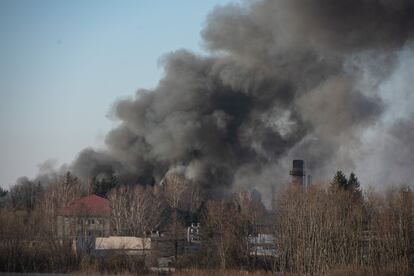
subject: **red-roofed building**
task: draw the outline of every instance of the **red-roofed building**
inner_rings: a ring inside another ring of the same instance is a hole
[[[64,238],[91,237],[101,236],[99,237],[110,236],[110,221],[109,219],[111,211],[110,204],[107,199],[94,195],[82,197],[73,201],[67,206],[58,211],[59,212],[57,224],[59,237]]]

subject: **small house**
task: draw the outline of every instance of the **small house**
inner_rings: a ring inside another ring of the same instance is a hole
[[[109,201],[106,199],[96,195],[90,195],[88,196],[82,197],[73,201],[67,206],[60,210],[57,220],[58,237],[61,239],[67,239],[78,240],[79,238],[98,237],[105,237],[110,235],[110,216],[111,210]]]

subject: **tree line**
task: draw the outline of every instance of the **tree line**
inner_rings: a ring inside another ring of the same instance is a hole
[[[52,184],[46,186],[28,181],[21,182],[7,191],[0,189],[0,271],[49,272],[63,272],[90,269],[103,270],[112,268],[109,264],[99,263],[90,256],[77,254],[72,251],[70,243],[57,240],[56,220],[58,210],[83,195],[93,192],[108,199],[111,206],[111,227],[113,235],[146,237],[155,230],[164,233],[174,240],[182,240],[185,236],[185,228],[193,222],[199,222],[201,226],[201,243],[198,250],[178,255],[175,261],[176,268],[265,270],[273,272],[286,272],[302,274],[332,274],[343,271],[352,273],[361,272],[373,275],[387,274],[410,275],[414,270],[414,192],[407,186],[392,188],[385,192],[363,191],[354,172],[347,177],[342,171],[338,171],[329,183],[315,184],[309,187],[286,184],[275,196],[272,210],[267,209],[257,194],[251,191],[240,190],[220,199],[211,199],[202,186],[176,173],[167,174],[162,185],[122,185],[113,172],[103,177],[91,179],[88,185],[82,185],[81,181],[69,172],[62,175]],[[266,256],[254,255],[248,239],[262,233],[273,237],[273,253]],[[117,262],[116,271],[137,270],[137,263]]]

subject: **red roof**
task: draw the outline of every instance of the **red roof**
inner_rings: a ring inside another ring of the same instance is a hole
[[[63,216],[96,216],[100,217],[105,216],[109,216],[111,211],[110,205],[108,200],[104,198],[100,197],[96,195],[91,195],[89,196],[82,197],[71,202],[68,206],[61,209],[59,213]]]

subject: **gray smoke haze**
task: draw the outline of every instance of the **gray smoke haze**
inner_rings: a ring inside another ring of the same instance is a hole
[[[125,181],[144,184],[152,181],[159,182],[168,170],[179,167],[214,193],[221,193],[234,187],[254,187],[265,193],[270,186],[286,181],[291,159],[302,158],[306,160],[308,168],[317,179],[329,178],[337,168],[360,172],[363,180],[379,181],[371,172],[380,171],[385,167],[399,175],[396,181],[407,181],[414,159],[404,148],[414,150],[414,136],[412,132],[413,117],[390,119],[389,113],[396,110],[394,99],[403,96],[393,83],[410,80],[391,80],[403,63],[402,54],[411,56],[413,52],[409,44],[414,34],[414,2],[407,0],[261,0],[216,7],[208,17],[201,35],[209,55],[198,55],[185,50],[179,50],[163,56],[164,76],[154,90],[139,90],[134,97],[116,102],[113,108],[113,116],[119,120],[119,126],[106,135],[106,150],[84,149],[70,166],[74,173],[83,178],[113,169]],[[398,162],[370,162],[372,156],[388,156],[402,159]],[[377,141],[379,136],[383,137],[384,148],[373,148],[372,142]],[[397,166],[404,166],[401,172]]]

